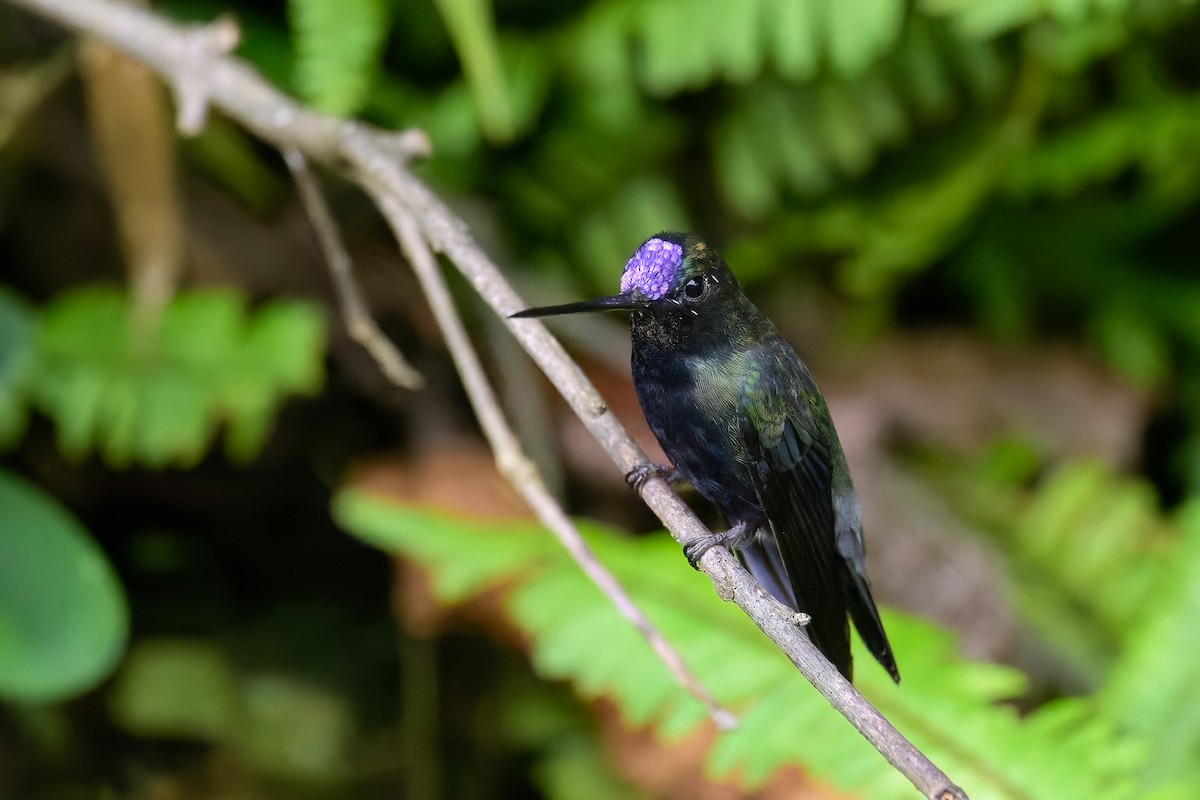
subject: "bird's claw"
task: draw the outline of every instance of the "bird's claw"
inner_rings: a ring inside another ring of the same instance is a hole
[[[677,472],[671,467],[666,465],[652,464],[641,464],[633,468],[625,475],[625,479],[630,488],[636,491],[640,491],[648,480],[655,478],[664,478],[670,481]]]
[[[690,565],[696,570],[700,570],[699,561],[708,550],[717,545],[728,547],[732,549],[738,546],[744,538],[753,533],[759,526],[758,522],[745,520],[736,524],[728,530],[720,532],[711,532],[685,544],[683,550]]]
[[[723,534],[718,533],[714,533],[709,535],[701,537],[684,545],[684,554],[693,569],[700,570],[699,561],[708,550],[717,545],[723,543]]]

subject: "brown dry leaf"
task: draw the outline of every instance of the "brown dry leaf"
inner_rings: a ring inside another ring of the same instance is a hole
[[[463,439],[452,442],[444,442],[417,453],[409,459],[379,458],[357,465],[347,483],[356,489],[383,498],[393,498],[400,503],[436,507],[457,515],[491,520],[502,519],[529,519],[531,514],[519,496],[498,472],[491,451],[481,443],[474,440]]]
[[[627,781],[644,792],[664,800],[736,800],[742,798],[761,800],[843,800],[847,796],[808,778],[798,768],[790,767],[778,771],[764,788],[752,794],[744,792],[733,779],[716,781],[703,778],[703,762],[718,733],[711,724],[706,724],[685,737],[670,741],[663,740],[649,728],[631,729],[622,722],[616,709],[609,703],[601,701],[595,704],[598,710],[602,743],[609,760]]]
[[[436,507],[460,516],[484,519],[528,519],[530,514],[524,503],[497,471],[490,450],[477,441],[463,439],[420,451],[410,459],[381,458],[358,464],[346,484],[380,498],[392,498],[403,504]],[[426,573],[410,561],[397,557],[394,562],[393,611],[407,633],[418,638],[433,638],[443,628],[450,613],[434,599]],[[505,639],[514,640],[519,638],[498,607],[498,596],[494,593],[486,593],[467,604],[467,615],[486,620],[491,628],[502,633]]]
[[[144,65],[97,41],[89,40],[82,47],[80,60],[92,135],[113,206],[136,307],[142,319],[153,320],[172,294],[181,268],[184,243],[184,223],[177,182],[173,131],[165,88]]]

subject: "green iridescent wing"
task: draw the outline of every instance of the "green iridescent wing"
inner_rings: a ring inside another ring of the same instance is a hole
[[[742,440],[749,456],[753,484],[767,516],[771,541],[753,540],[741,549],[744,563],[768,589],[784,574],[796,608],[812,617],[807,630],[816,647],[849,679],[852,671],[847,614],[846,566],[835,545],[831,455],[828,437],[818,427],[811,394],[788,391],[814,385],[789,347],[780,341],[764,345],[747,370],[739,412]]]

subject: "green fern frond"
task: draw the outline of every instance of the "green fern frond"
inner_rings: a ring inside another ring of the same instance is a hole
[[[1045,480],[1033,494],[981,470],[962,474],[950,483],[958,487],[957,502],[971,520],[993,534],[1012,564],[1013,600],[1022,617],[1039,632],[1043,641],[1091,683],[1099,683],[1109,671],[1128,636],[1136,630],[1145,605],[1156,592],[1172,550],[1172,529],[1160,516],[1153,490],[1147,484],[1119,478],[1100,463],[1082,462],[1065,466]]]
[[[315,106],[331,114],[348,115],[359,109],[365,101],[378,67],[378,60],[390,26],[390,7],[387,0],[289,0],[289,14],[296,56],[296,82],[301,95]]]
[[[510,617],[529,637],[532,661],[544,677],[569,680],[584,696],[611,698],[631,724],[652,723],[666,736],[682,736],[704,721],[704,709],[676,685],[642,640],[536,524],[460,520],[435,511],[407,507],[353,491],[343,491],[334,502],[338,523],[375,545],[413,557],[429,570],[436,594],[448,603],[493,587],[507,586],[504,603]],[[881,800],[913,797],[911,788],[795,671],[790,664],[736,608],[717,599],[704,579],[685,567],[675,543],[665,536],[631,539],[591,525],[582,526],[591,546],[720,700],[740,713],[740,728],[720,736],[706,764],[715,776],[732,776],[747,790],[760,786],[782,766],[796,765],[839,788]],[[1083,797],[1116,800],[1143,796],[1134,777],[1147,751],[1142,740],[1119,733],[1084,701],[1064,701],[1022,718],[996,702],[1022,691],[1024,679],[1010,668],[964,661],[953,654],[953,637],[923,622],[890,612],[885,619],[906,678],[899,688],[858,648],[859,686],[879,708],[976,798]]]
[[[316,310],[300,302],[274,301],[251,315],[241,294],[215,291],[180,293],[164,310],[156,328],[149,330],[133,317],[127,296],[117,289],[95,287],[59,294],[40,316],[28,401],[56,421],[59,447],[69,457],[78,459],[95,450],[116,467],[139,463],[155,468],[196,463],[221,425],[227,427],[227,448],[231,456],[242,461],[254,456],[265,438],[277,405],[287,394],[312,392],[320,387],[324,336],[322,318]]]
[[[1178,537],[1148,596],[1120,598],[1113,600],[1129,605],[1126,647],[1102,690],[1096,696],[1102,710],[1127,728],[1159,742],[1141,768],[1144,781],[1164,785],[1174,780],[1200,783],[1200,706],[1195,702],[1196,676],[1200,674],[1200,638],[1195,635],[1200,612],[1200,504],[1190,504],[1178,516]]]
[[[832,75],[844,78],[857,77],[895,47],[904,27],[907,5],[901,0],[814,0],[808,3],[785,0],[657,0],[648,3],[630,0],[613,0],[641,57],[638,72],[641,83],[651,94],[670,95],[722,80],[740,84],[761,76],[769,65],[787,79],[805,81],[813,78],[824,64]]]
[[[712,153],[718,184],[740,214],[756,220],[776,211],[789,194],[811,199],[829,192],[834,186],[863,176],[885,152],[906,142],[917,127],[937,121],[969,105],[990,105],[1008,79],[1007,69],[988,43],[973,43],[967,47],[927,20],[914,16],[889,54],[851,79],[822,78],[805,84],[789,84],[763,79],[745,87],[714,124]]]

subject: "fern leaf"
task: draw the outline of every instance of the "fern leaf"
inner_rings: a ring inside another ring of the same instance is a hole
[[[820,29],[818,23],[821,4],[813,2],[796,2],[792,0],[766,0],[767,36],[775,67],[782,76],[793,81],[806,81],[816,76],[820,63]]]
[[[40,315],[28,391],[31,403],[55,420],[59,447],[71,459],[81,459],[95,449],[113,466],[126,467],[136,463],[156,468],[197,462],[221,425],[227,426],[227,447],[234,459],[249,459],[262,445],[279,401],[288,394],[313,392],[320,386],[324,323],[319,313],[302,303],[276,301],[249,315],[239,294],[231,292],[179,293],[164,310],[157,328],[148,331],[134,318],[125,295],[114,289],[92,287],[59,295]]]
[[[761,75],[768,56],[782,76],[796,80],[807,80],[815,76],[823,60],[833,76],[848,78],[857,77],[895,47],[904,28],[906,4],[901,0],[786,0],[654,0],[648,3],[626,0],[630,31],[643,52],[640,75],[643,84],[652,94],[668,94],[698,88],[718,78],[742,83]]]
[[[909,27],[905,40],[905,46],[897,52],[897,73],[901,75],[908,94],[918,111],[927,117],[935,118],[943,116],[953,109],[955,99],[953,86],[940,45],[940,39],[935,26],[921,17],[915,17]]]
[[[378,66],[378,59],[388,32],[390,16],[387,0],[289,0],[289,13],[296,55],[296,81],[302,96],[314,105],[331,114],[348,115],[359,109],[365,100]]]
[[[688,0],[653,0],[639,6],[640,10],[631,16],[637,23],[637,38],[641,46],[640,76],[646,89],[654,94],[669,94],[684,89],[699,87],[713,77],[715,64],[707,50],[709,39],[704,30],[704,14],[697,12],[696,5]]]
[[[765,49],[762,43],[762,32],[767,26],[765,20],[761,19],[764,9],[764,0],[744,0],[738,4],[721,0],[710,0],[711,14],[707,30],[710,36],[716,31],[721,31],[721,42],[711,42],[710,46],[716,61],[717,73],[733,83],[743,83],[755,77],[761,72],[765,59]]]
[[[851,77],[858,75],[896,43],[904,22],[906,3],[902,0],[831,0],[823,4],[829,60],[835,72],[842,76]]]
[[[970,97],[991,103],[1004,70],[988,44],[973,43],[970,57],[939,26],[914,16],[891,52],[851,81],[822,78],[801,86],[761,80],[747,86],[714,124],[713,168],[723,192],[742,215],[757,220],[776,210],[782,199],[793,192],[808,199],[829,191],[839,182],[861,177],[873,166],[885,149],[903,143],[920,123],[948,115]],[[887,286],[896,273],[915,267],[944,241],[944,236],[974,205],[994,158],[990,153],[976,162],[968,161],[919,193],[942,202],[914,202],[906,195],[895,200],[888,210],[865,211],[868,220],[854,228],[849,241],[839,243],[834,249],[859,251],[844,270],[852,274],[847,282]],[[860,230],[877,227],[881,240],[877,248]],[[844,208],[830,211],[832,217],[846,216]],[[969,70],[958,65],[965,60],[972,62]]]
[[[955,481],[965,489],[959,499],[972,518],[994,534],[1013,564],[1014,600],[1019,613],[1040,633],[1043,641],[1070,664],[1077,674],[1096,684],[1106,675],[1126,636],[1133,632],[1161,577],[1165,560],[1169,557],[1170,527],[1159,517],[1153,491],[1145,484],[1118,478],[1100,464],[1081,462],[1061,468],[1028,497],[1022,491],[979,472]]]
[[[1114,719],[1130,729],[1155,738],[1158,743],[1142,768],[1145,780],[1156,784],[1178,779],[1200,780],[1200,709],[1195,702],[1196,675],[1200,675],[1200,640],[1195,636],[1196,620],[1200,618],[1200,504],[1192,503],[1178,517],[1179,538],[1148,599],[1121,598],[1130,607],[1127,646],[1098,697],[1098,703]]]

